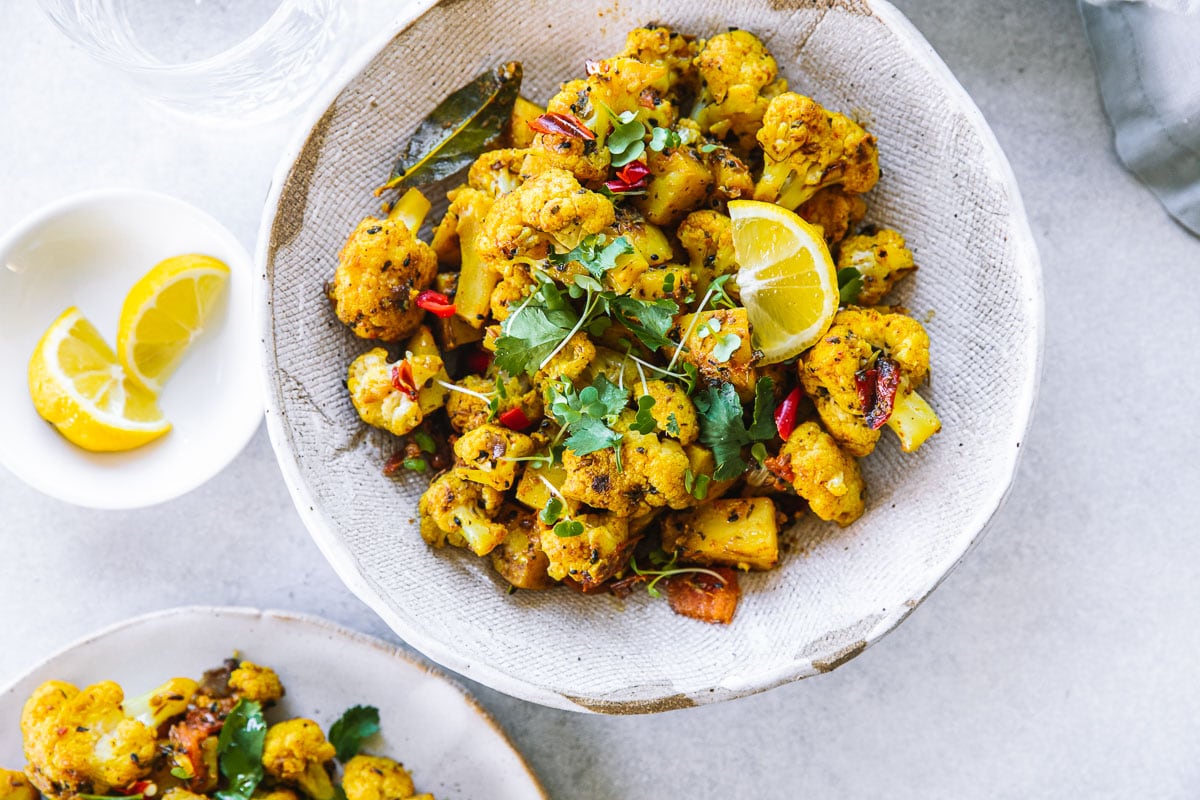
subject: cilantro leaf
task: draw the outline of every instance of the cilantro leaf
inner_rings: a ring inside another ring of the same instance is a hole
[[[537,290],[504,320],[501,327],[501,336],[496,340],[495,362],[497,367],[512,377],[525,372],[532,375],[570,332],[579,321],[578,316],[556,285],[551,281],[542,279]]]
[[[609,311],[623,324],[650,350],[656,350],[675,344],[666,337],[674,322],[674,317],[679,311],[678,305],[671,299],[660,299],[652,301],[641,300],[625,295],[605,295]]]
[[[863,287],[863,276],[855,267],[847,267],[837,270],[837,277],[841,304],[855,304]]]
[[[708,386],[704,393],[695,396],[695,403],[700,415],[700,441],[713,451],[716,464],[713,477],[718,481],[733,478],[741,474],[747,465],[741,455],[741,448],[751,441],[743,421],[741,402],[731,384],[723,383],[718,387]]]
[[[603,245],[604,237],[598,234],[587,235],[575,248],[567,252],[551,254],[548,259],[552,264],[561,265],[577,262],[587,270],[594,278],[599,279],[615,266],[616,260],[619,256],[635,252],[632,243],[625,237],[619,237]]]
[[[602,420],[591,417],[584,417],[571,426],[571,433],[564,441],[565,446],[578,455],[584,455],[613,447],[621,441],[623,435],[610,429]]]
[[[751,439],[758,441],[770,440],[775,436],[777,431],[774,419],[775,408],[774,391],[774,380],[768,376],[763,376],[756,381],[752,424],[748,432]]]
[[[346,710],[340,718],[331,726],[328,739],[335,747],[338,760],[345,763],[356,755],[364,740],[380,731],[379,710],[372,706],[356,705]]]
[[[217,747],[219,770],[227,782],[227,788],[214,794],[220,800],[248,800],[264,777],[262,757],[267,726],[259,702],[240,699],[229,713],[219,734]]]
[[[601,374],[588,386],[577,392],[572,384],[565,379],[554,385],[550,408],[551,413],[568,434],[563,444],[578,455],[582,455],[617,446],[623,435],[612,430],[608,423],[616,418],[628,403],[629,392],[613,384],[605,375]],[[619,448],[617,454],[619,470]]]
[[[670,412],[668,415],[665,430],[668,435],[676,437],[680,436],[681,429],[677,418],[674,412]]]

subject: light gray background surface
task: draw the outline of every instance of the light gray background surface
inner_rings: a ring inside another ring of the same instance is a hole
[[[982,109],[1014,165],[1044,263],[1047,323],[1045,370],[1037,413],[1012,495],[982,544],[897,631],[836,672],[732,703],[643,718],[600,718],[542,709],[473,685],[556,798],[878,797],[933,798],[1196,797],[1200,792],[1200,472],[1194,416],[1200,396],[1200,248],[1116,162],[1074,0],[908,0],[897,3],[932,43]],[[219,477],[180,500],[136,513],[93,512],[53,502],[0,471],[0,685],[78,636],[128,616],[180,604],[233,604],[307,611],[391,639],[387,628],[344,588],[313,546],[290,502],[262,430]],[[288,125],[230,133],[180,123],[146,107],[51,28],[30,0],[5,0],[0,11],[0,229],[62,194],[117,184],[171,192],[210,211],[252,247],[262,204]],[[369,0],[360,36],[378,29],[394,15],[395,4]]]

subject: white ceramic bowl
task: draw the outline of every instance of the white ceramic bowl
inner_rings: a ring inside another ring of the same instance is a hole
[[[253,262],[243,246],[214,218],[187,203],[162,194],[138,190],[104,190],[66,198],[28,217],[0,240],[0,376],[0,463],[26,482],[49,495],[83,506],[110,509],[143,507],[179,496],[214,476],[238,454],[260,424],[262,407],[253,337],[252,289]],[[211,255],[229,264],[231,275],[224,302],[164,388],[159,404],[174,427],[167,435],[143,447],[123,453],[89,453],[68,442],[37,415],[28,392],[28,361],[45,329],[68,307],[74,305],[115,345],[117,323],[125,295],[138,279],[165,257],[195,252]]]
[[[930,47],[895,9],[883,2],[770,0],[669,2],[565,3],[549,0],[457,0],[413,16],[350,71],[284,158],[266,208],[257,256],[265,277],[258,302],[265,352],[268,428],[295,503],[318,544],[346,583],[411,644],[448,667],[505,692],[556,707],[614,713],[650,712],[731,698],[834,669],[901,622],[967,552],[1000,505],[1009,487],[1033,406],[1041,348],[1042,310],[1038,260],[1011,170],[979,112]],[[744,577],[742,600],[732,626],[714,627],[673,615],[664,602],[648,598],[581,597],[569,591],[507,593],[487,562],[451,549],[434,552],[420,540],[414,518],[422,479],[383,477],[380,467],[395,444],[359,422],[342,383],[348,363],[372,344],[357,340],[334,318],[320,287],[334,273],[337,252],[356,222],[379,207],[371,193],[414,128],[442,97],[486,66],[516,58],[525,62],[524,94],[544,101],[561,81],[581,75],[584,59],[618,52],[626,30],[655,20],[703,37],[736,25],[762,35],[793,88],[861,119],[878,136],[883,178],[869,197],[869,220],[897,228],[905,234],[921,268],[897,298],[928,324],[935,377],[927,393],[945,428],[914,456],[902,455],[890,434],[864,465],[869,494],[866,516],[845,530],[809,518],[787,533],[781,568]]]
[[[297,716],[312,718],[325,730],[348,707],[362,703],[380,708],[381,733],[366,742],[363,751],[400,759],[412,773],[418,790],[463,800],[545,800],[538,781],[491,717],[456,683],[416,662],[388,643],[348,630],[318,618],[282,612],[232,608],[189,607],[168,610],[129,620],[83,638],[41,663],[0,692],[0,767],[18,769],[25,765],[18,722],[22,706],[34,687],[49,679],[65,680],[80,687],[103,680],[115,680],[134,697],[175,676],[198,676],[238,651],[243,657],[272,667],[279,673],[287,693],[280,705],[267,713],[268,723]]]

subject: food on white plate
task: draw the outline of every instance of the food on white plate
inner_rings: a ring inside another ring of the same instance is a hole
[[[542,109],[519,95],[519,64],[488,71],[440,104],[406,148],[381,191],[405,192],[350,234],[328,292],[337,317],[374,346],[350,364],[347,386],[361,420],[401,438],[385,469],[427,474],[432,480],[419,505],[421,535],[432,547],[457,546],[485,558],[514,589],[570,588],[624,594],[641,585],[682,614],[710,622],[730,623],[739,598],[738,572],[772,569],[781,562],[780,533],[803,512],[845,527],[864,514],[866,489],[858,460],[870,454],[887,426],[905,452],[917,451],[941,426],[919,389],[929,374],[929,339],[922,325],[899,306],[883,305],[892,288],[918,269],[901,233],[869,223],[866,195],[880,178],[876,138],[854,120],[788,88],[766,46],[751,31],[731,30],[704,40],[655,26],[631,31],[621,54],[586,63],[586,74],[564,83]],[[427,245],[418,235],[431,204],[417,187],[462,174]]]

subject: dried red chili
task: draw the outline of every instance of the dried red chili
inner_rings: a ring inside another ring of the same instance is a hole
[[[546,112],[528,124],[535,132],[546,134],[555,134],[565,136],[569,138],[585,140],[595,140],[596,134],[588,128],[584,122],[572,114],[556,112]]]
[[[644,190],[650,173],[645,163],[641,161],[633,161],[617,170],[615,179],[606,181],[605,185],[608,190],[615,194]]]
[[[874,367],[857,371],[855,376],[856,388],[860,405],[864,414],[864,420],[871,429],[876,430],[882,427],[890,417],[893,410],[900,375],[899,364],[892,359],[881,356],[876,361]]]
[[[782,440],[786,442],[795,428],[799,404],[802,394],[802,387],[796,386],[783,400],[775,410],[775,421],[778,433]]]
[[[391,374],[391,382],[393,387],[411,400],[416,401],[418,396],[418,391],[411,365],[406,359],[393,367]]]
[[[432,313],[440,318],[448,318],[456,314],[456,307],[449,297],[442,293],[431,290],[424,290],[417,295],[416,302],[417,306]]]
[[[501,424],[510,429],[515,431],[522,432],[531,427],[532,423],[524,412],[519,407],[514,407],[499,414],[498,419]]]

